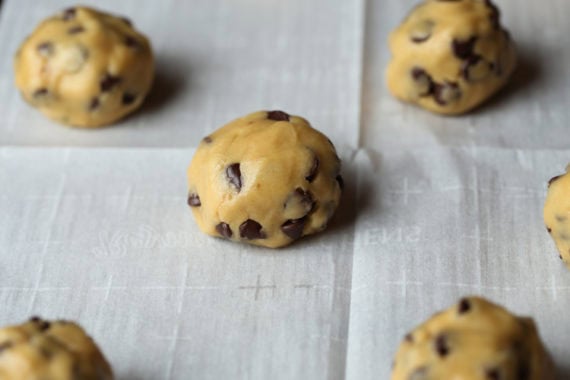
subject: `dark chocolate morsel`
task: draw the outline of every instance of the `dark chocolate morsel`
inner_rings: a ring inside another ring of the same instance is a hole
[[[229,182],[236,188],[239,193],[242,187],[242,183],[240,165],[239,163],[235,163],[230,165],[226,168],[226,176]]]
[[[444,82],[443,84],[435,83],[433,85],[433,95],[435,100],[439,105],[444,106],[451,102],[455,101],[461,96],[461,92],[457,83],[451,82]]]
[[[344,182],[343,178],[340,174],[336,176],[336,180],[338,183],[341,190],[344,190]]]
[[[500,380],[501,378],[499,369],[495,368],[491,369],[487,369],[485,373],[486,379],[491,380]]]
[[[203,138],[203,140],[204,142],[209,144],[210,143],[212,142],[212,138],[209,136],[207,136]]]
[[[222,236],[225,238],[229,239],[232,237],[233,233],[230,227],[227,223],[223,222],[222,222],[215,226],[217,232]]]
[[[449,353],[449,348],[446,336],[443,334],[439,334],[436,338],[434,342],[434,347],[439,356],[444,357],[448,355]]]
[[[125,17],[120,17],[120,20],[124,22],[127,25],[132,27],[132,23],[131,20]]]
[[[305,217],[297,219],[291,220],[287,220],[281,227],[282,232],[289,237],[294,240],[299,239],[302,235],[305,223]]]
[[[5,350],[10,348],[11,346],[12,348],[12,343],[9,341],[1,343],[0,344],[0,353]]]
[[[47,321],[41,321],[39,326],[40,330],[40,331],[44,331],[48,330],[51,326],[51,323]]]
[[[282,111],[274,110],[276,111],[269,111],[267,114],[267,118],[271,120],[278,121],[288,121],[290,120],[290,116],[286,113]]]
[[[409,334],[406,334],[404,338],[406,342],[413,343],[414,341],[413,335],[411,333],[407,333]]]
[[[295,191],[296,197],[297,195],[300,199],[300,203],[305,206],[304,208],[310,211],[314,208],[315,204],[315,202],[312,195],[310,191],[306,191],[301,188],[296,188]]]
[[[48,90],[45,88],[39,88],[41,89],[37,89],[33,94],[33,97],[36,98],[41,98],[47,95],[48,94]]]
[[[90,102],[88,108],[89,111],[93,111],[100,107],[100,102],[98,97],[97,97],[93,97]]]
[[[490,20],[494,28],[497,29],[500,27],[500,11],[498,7],[490,0],[485,0],[486,5],[489,7],[490,11]]]
[[[125,37],[125,43],[128,47],[135,48],[139,46],[140,45],[138,41],[133,37],[132,36],[129,36]]]
[[[133,103],[136,99],[136,95],[129,93],[127,93],[127,92],[123,94],[122,99],[122,104],[125,105],[129,105]]]
[[[556,176],[552,178],[548,181],[548,185],[549,187],[560,178],[563,176],[561,175],[557,176]]]
[[[414,67],[411,72],[411,75],[418,89],[418,94],[421,98],[421,96],[427,96],[431,94],[433,90],[433,81],[430,75],[422,68],[418,67]]]
[[[188,198],[187,202],[190,207],[197,207],[201,206],[200,196],[199,198],[198,194],[192,193],[190,193],[188,197]]]
[[[114,76],[108,73],[106,73],[102,78],[100,82],[100,88],[102,92],[107,92],[111,90],[117,85],[121,82],[121,78],[117,76]]]
[[[37,47],[37,50],[39,54],[45,57],[52,55],[53,53],[54,48],[53,47],[53,43],[49,42],[42,42],[44,43],[40,43]]]
[[[240,236],[243,238],[250,240],[259,239],[263,239],[267,236],[261,231],[262,227],[259,223],[252,219],[248,219],[239,226]]]
[[[551,233],[552,231],[552,229],[548,227],[546,227],[548,233]]]
[[[313,182],[316,177],[318,173],[317,173],[319,166],[320,163],[318,158],[316,155],[313,160],[313,163],[309,172],[305,178],[309,183]]]
[[[65,10],[64,11],[62,16],[63,20],[67,21],[72,19],[75,18],[76,14],[76,9],[74,8],[69,8]]]
[[[30,322],[37,323],[39,323],[41,320],[42,319],[37,316],[34,316],[30,318]]]
[[[477,36],[473,36],[465,41],[460,41],[455,38],[452,42],[452,47],[454,55],[459,58],[463,60],[468,58],[473,55],[474,46],[477,40]]]
[[[471,308],[471,304],[468,299],[464,298],[460,300],[458,307],[458,313],[461,314],[467,313]]]
[[[68,29],[67,33],[70,34],[77,34],[81,33],[85,31],[85,28],[81,26],[76,26],[69,29]]]

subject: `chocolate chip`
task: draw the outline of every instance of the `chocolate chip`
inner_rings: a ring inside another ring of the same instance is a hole
[[[240,164],[239,163],[235,163],[230,165],[226,168],[226,176],[229,182],[236,188],[239,193],[242,187],[242,180],[241,175]]]
[[[39,54],[44,57],[47,57],[52,55],[54,50],[53,43],[49,42],[44,42],[40,44],[36,48]]]
[[[562,255],[559,254],[559,256],[560,260],[564,260],[562,256]]]
[[[487,369],[485,373],[486,378],[489,380],[500,380],[501,378],[499,369],[495,368],[491,369]]]
[[[282,111],[274,110],[276,111],[269,111],[267,114],[267,118],[271,120],[278,121],[288,121],[290,120],[290,116],[286,113]]]
[[[303,208],[309,212],[314,208],[315,204],[312,194],[308,191],[306,191],[301,188],[296,188],[294,193],[298,198],[299,196],[300,204],[305,207]]]
[[[548,233],[551,233],[552,231],[553,230],[549,227],[546,227]]]
[[[67,21],[72,19],[75,18],[76,14],[76,9],[74,8],[69,8],[65,10],[64,11],[62,17],[63,20]]]
[[[93,111],[100,107],[100,101],[98,97],[93,97],[90,102],[88,106],[88,110],[91,111]]]
[[[549,187],[560,178],[563,176],[561,175],[557,176],[556,176],[552,178],[548,181],[548,187]]]
[[[410,33],[410,37],[412,42],[417,43],[422,43],[426,41],[430,38],[432,34],[432,30],[435,24],[432,20],[423,20],[415,25],[412,29]]]
[[[261,231],[262,227],[259,223],[252,219],[248,219],[239,226],[240,235],[241,237],[249,240],[260,239],[265,239],[266,235]]]
[[[460,41],[455,38],[452,42],[452,48],[455,56],[463,60],[468,58],[473,55],[474,47],[478,37],[474,36],[465,41]]]
[[[461,69],[461,73],[465,80],[470,81],[478,81],[484,79],[491,74],[492,71],[494,71],[494,64],[487,62],[478,55],[472,55],[463,62]]]
[[[461,92],[457,83],[449,82],[444,82],[443,84],[435,83],[433,85],[433,93],[435,101],[440,105],[443,106],[455,101],[461,97]]]
[[[81,26],[76,26],[69,29],[68,29],[67,33],[73,35],[73,34],[77,34],[81,33],[85,31],[85,28]]]
[[[436,338],[434,342],[434,347],[437,352],[442,358],[448,355],[449,353],[449,348],[446,336],[443,334],[439,334]]]
[[[423,69],[418,67],[414,67],[411,72],[412,77],[418,90],[418,94],[421,98],[421,96],[429,96],[432,92],[433,86],[433,82],[431,76]]]
[[[495,29],[498,29],[500,26],[500,11],[498,7],[494,4],[493,4],[491,0],[485,0],[486,5],[490,8],[490,20]]]
[[[139,47],[140,45],[138,41],[133,37],[132,36],[129,36],[125,37],[125,43],[128,47],[135,48]]]
[[[44,331],[48,330],[51,326],[51,323],[47,321],[41,321],[39,326],[40,330],[40,331]]]
[[[461,314],[467,313],[471,308],[471,305],[468,299],[465,298],[460,300],[458,308],[458,313]]]
[[[125,17],[120,17],[120,20],[123,22],[128,26],[132,27],[133,24],[132,24],[131,20]]]
[[[134,95],[130,93],[124,93],[122,97],[122,104],[125,105],[129,105],[133,103],[136,99],[136,95]]]
[[[291,220],[287,220],[281,227],[282,232],[289,237],[294,240],[299,239],[302,235],[305,223],[305,217],[297,219]]]
[[[45,88],[41,88],[39,89],[38,89],[33,93],[33,97],[36,98],[42,98],[48,95],[48,90]]]
[[[530,369],[529,365],[527,361],[523,359],[521,359],[520,361],[519,359],[519,364],[517,372],[517,380],[528,380],[530,377]]]
[[[341,190],[344,190],[344,182],[343,178],[340,174],[336,176],[336,180],[338,183]]]
[[[406,342],[413,343],[414,341],[413,335],[411,333],[407,333],[409,334],[406,334],[404,338]]]
[[[313,163],[310,170],[308,174],[305,178],[309,183],[313,182],[317,175],[317,173],[319,166],[320,163],[318,157],[315,156],[313,160]]]
[[[0,343],[0,354],[3,351],[8,349],[14,345],[11,342],[7,341],[8,342]]]
[[[30,318],[30,322],[37,323],[38,323],[42,320],[39,317],[35,316],[34,316]]]
[[[222,222],[215,226],[217,232],[222,236],[228,239],[229,239],[232,237],[233,233],[230,227],[227,223],[223,222]]]
[[[100,88],[102,92],[106,92],[110,91],[110,90],[121,82],[121,78],[116,76],[114,76],[108,73],[106,73],[103,77],[100,82]]]
[[[203,138],[203,141],[208,144],[210,144],[212,142],[212,138],[209,136],[207,136]]]
[[[198,194],[192,193],[190,193],[188,197],[188,198],[187,202],[190,207],[197,207],[201,206],[200,196],[199,198]]]

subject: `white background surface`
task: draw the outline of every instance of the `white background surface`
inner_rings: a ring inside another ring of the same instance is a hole
[[[460,118],[439,117],[390,99],[382,76],[388,57],[386,38],[415,1],[363,0],[302,0],[84,1],[130,17],[152,40],[158,60],[157,84],[144,109],[115,127],[92,131],[73,130],[54,124],[22,102],[12,83],[12,54],[39,20],[73,3],[64,1],[5,0],[0,13],[0,175],[0,324],[18,323],[33,314],[78,320],[100,344],[120,380],[252,378],[295,379],[388,379],[392,357],[403,334],[432,314],[468,294],[481,294],[517,312],[533,316],[561,371],[561,379],[570,379],[570,278],[544,228],[541,215],[547,179],[561,173],[570,159],[569,111],[570,91],[570,26],[564,18],[570,11],[567,0],[497,2],[524,58],[511,86],[477,112]],[[279,251],[232,244],[200,234],[187,208],[185,171],[198,141],[206,134],[231,119],[254,110],[275,108],[305,116],[336,143],[342,156],[347,190],[335,221],[326,232]]]

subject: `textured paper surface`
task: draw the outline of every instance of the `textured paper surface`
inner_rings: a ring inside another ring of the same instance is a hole
[[[19,322],[33,314],[78,320],[98,341],[120,380],[254,378],[293,379],[386,379],[400,338],[418,323],[467,294],[481,294],[517,312],[533,316],[561,371],[561,379],[570,379],[570,327],[566,316],[570,308],[570,273],[563,266],[541,220],[547,179],[561,173],[570,159],[570,139],[567,135],[570,72],[566,69],[570,53],[567,37],[570,33],[564,17],[570,10],[567,0],[551,0],[548,5],[511,0],[498,1],[517,43],[529,53],[531,62],[510,88],[478,113],[456,119],[434,116],[391,99],[384,87],[383,70],[388,58],[385,39],[414,1],[345,1],[173,0],[161,1],[85,2],[128,15],[152,40],[159,57],[159,85],[146,108],[116,127],[95,131],[77,131],[52,124],[22,102],[12,84],[11,59],[0,61],[0,202],[0,325]],[[233,117],[262,108],[279,108],[304,115],[335,142],[343,159],[346,193],[334,222],[326,232],[277,251],[234,244],[200,234],[186,205],[186,168],[201,137]],[[0,55],[8,58],[37,21],[72,2],[6,0],[0,13]]]

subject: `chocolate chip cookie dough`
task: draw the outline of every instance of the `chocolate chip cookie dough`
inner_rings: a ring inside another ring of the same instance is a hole
[[[547,230],[553,239],[559,252],[560,257],[570,270],[570,165],[566,169],[567,173],[553,178],[549,181],[548,192],[544,208],[544,219]]]
[[[340,161],[333,145],[323,134],[312,128],[305,119],[279,111],[259,111],[233,121],[203,139],[188,169],[189,192],[188,203],[200,228],[209,235],[273,248],[285,246],[305,235],[309,235],[325,229],[339,203],[343,183],[340,174]]]
[[[513,315],[505,309],[482,298],[470,297],[463,299],[449,309],[437,314],[405,336],[397,353],[391,378],[393,380],[451,380],[455,379],[472,380],[554,380],[554,369],[553,364],[541,342],[536,328],[532,319]]]
[[[109,365],[92,339],[85,334],[81,327],[74,323],[65,321],[57,321],[51,322],[35,318],[23,324],[0,329],[0,379],[7,380],[112,380],[113,376]]]
[[[16,84],[26,101],[52,119],[62,123],[78,127],[97,127],[113,123],[138,108],[142,103],[151,86],[154,75],[154,62],[150,44],[146,37],[136,31],[128,19],[118,17],[86,7],[75,7],[66,10],[43,21],[21,46],[16,55],[14,63]]]
[[[387,70],[387,80],[388,88],[394,96],[404,101],[416,104],[433,112],[451,115],[462,114],[476,107],[504,86],[515,69],[516,63],[516,54],[514,44],[506,30],[501,27],[499,9],[489,0],[425,0],[412,11],[400,26],[393,31],[388,41],[393,56]]]

